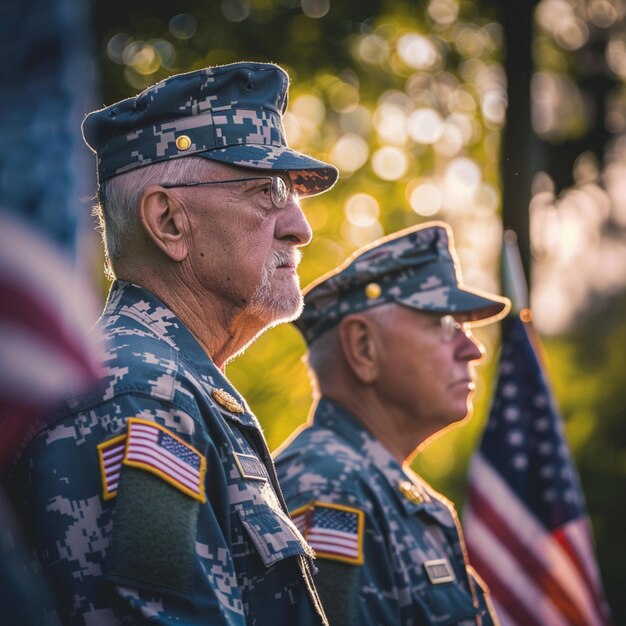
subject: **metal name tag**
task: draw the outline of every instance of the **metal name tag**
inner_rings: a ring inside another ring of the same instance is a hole
[[[427,561],[423,564],[429,579],[432,584],[439,584],[454,581],[455,576],[451,566],[447,559],[437,559],[433,560]]]
[[[257,480],[267,482],[267,476],[263,465],[258,458],[252,455],[237,453],[233,453],[239,471],[242,477],[246,479]]]

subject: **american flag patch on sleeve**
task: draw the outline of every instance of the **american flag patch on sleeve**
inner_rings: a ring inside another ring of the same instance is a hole
[[[98,455],[101,474],[103,493],[103,497],[106,501],[116,496],[119,480],[121,467],[124,454],[126,439],[126,433],[108,440],[98,445]]]
[[[193,447],[159,424],[131,417],[128,421],[128,429],[125,455],[123,461],[125,465],[140,468],[150,472],[160,477],[176,488],[195,499],[205,503],[204,477],[206,469],[206,458]]]
[[[291,512],[293,522],[303,535],[318,557],[354,564],[360,564],[364,562],[363,553],[364,515],[361,510],[343,505],[320,502],[316,501]]]

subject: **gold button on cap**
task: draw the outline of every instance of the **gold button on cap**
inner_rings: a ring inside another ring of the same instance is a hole
[[[382,290],[379,284],[375,283],[369,283],[365,288],[365,294],[368,299],[374,299],[378,298],[381,294]]]
[[[230,393],[225,390],[220,388],[221,389],[214,389],[211,394],[213,399],[221,406],[231,412],[240,414],[244,412],[244,408]]]
[[[190,148],[190,147],[192,143],[190,138],[186,135],[180,135],[176,140],[176,145],[178,149],[184,151]]]

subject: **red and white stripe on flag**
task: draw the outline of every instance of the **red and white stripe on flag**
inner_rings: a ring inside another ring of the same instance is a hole
[[[176,488],[188,495],[202,502],[206,501],[204,485],[204,478],[206,470],[206,458],[192,446],[178,437],[166,428],[153,422],[131,417],[128,421],[128,428],[126,446],[123,464],[145,470],[158,476]]]
[[[31,225],[0,207],[0,464],[9,459],[24,439],[37,431],[37,425],[45,421],[48,411],[65,398],[85,392],[97,384],[101,348],[98,335],[91,327],[97,316],[97,306],[93,290],[76,276],[75,270],[60,250],[33,229]]]
[[[471,562],[487,582],[492,593],[492,599],[502,626],[606,626],[611,624],[603,598],[599,571],[595,560],[590,526],[586,515],[573,519],[554,531],[548,531],[516,495],[487,460],[478,454],[473,457],[470,467],[470,491],[464,517],[465,534],[470,551]]]
[[[338,504],[315,501],[291,512],[291,516],[294,523],[303,535],[318,557],[354,564],[363,564],[363,549],[364,515],[361,510],[351,507]]]
[[[126,433],[108,440],[98,445],[98,453],[103,492],[103,498],[106,500],[113,498],[117,493],[118,484],[123,460],[126,442]]]

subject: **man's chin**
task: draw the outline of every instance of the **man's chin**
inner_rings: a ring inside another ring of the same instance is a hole
[[[298,297],[293,299],[291,302],[284,302],[282,306],[274,307],[272,325],[294,321],[296,319],[301,315],[304,305],[302,297],[298,290]]]
[[[249,313],[255,317],[263,324],[269,326],[274,326],[281,323],[291,322],[296,319],[301,315],[303,308],[303,298],[298,286],[295,286],[288,291],[283,289],[283,293],[275,293],[268,297],[256,299],[249,308]]]

